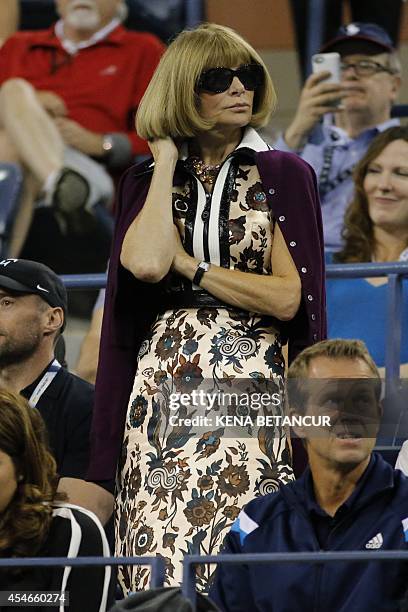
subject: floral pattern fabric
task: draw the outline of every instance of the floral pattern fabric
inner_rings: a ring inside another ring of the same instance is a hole
[[[257,385],[267,382],[283,395],[284,366],[279,330],[275,319],[231,308],[205,307],[172,309],[159,316],[139,351],[137,372],[128,408],[116,498],[116,555],[160,555],[165,559],[167,584],[175,585],[181,580],[181,559],[186,554],[216,554],[243,505],[258,495],[268,494],[293,478],[285,432],[278,428],[248,426],[236,434],[230,428],[176,423],[171,426],[171,398],[174,393],[190,393],[206,384],[212,391],[225,392],[238,380],[252,381]],[[270,275],[273,223],[256,167],[242,164],[236,169],[228,202],[226,234],[219,239],[228,245],[230,268]],[[173,198],[174,219],[186,240],[188,211],[192,203],[190,181],[174,190]],[[125,592],[148,588],[149,568],[128,566],[119,570],[119,578]],[[197,570],[197,587],[206,590],[212,569],[201,565]],[[193,417],[196,413],[193,406],[179,406],[177,417]],[[251,413],[251,406],[231,406],[234,414]]]

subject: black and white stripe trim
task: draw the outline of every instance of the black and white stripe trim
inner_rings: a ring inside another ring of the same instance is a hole
[[[216,265],[221,266],[221,256],[220,245],[221,235],[220,226],[223,215],[222,207],[223,195],[229,183],[230,171],[234,154],[241,150],[247,150],[255,152],[269,151],[271,148],[253,128],[248,127],[245,131],[242,140],[235,150],[223,163],[217,176],[211,197],[205,190],[198,178],[194,177],[197,196],[197,203],[193,234],[193,256],[200,260],[204,260]],[[182,148],[180,156],[182,160],[186,159],[188,154],[187,144],[185,143]]]
[[[108,542],[102,525],[96,515],[89,511],[81,507],[67,503],[63,503],[59,504],[54,501],[52,516],[68,520],[70,522],[71,536],[69,547],[67,554],[67,558],[77,558],[82,540],[82,530],[78,522],[75,517],[74,510],[83,514],[90,518],[96,525],[100,534],[102,546],[102,553],[104,557],[110,557],[110,552]],[[99,612],[105,612],[107,606],[109,586],[111,577],[111,566],[105,566],[103,590],[101,594],[101,598]],[[72,568],[65,566],[63,574],[60,591],[61,595],[65,593],[68,581]],[[66,612],[62,602],[59,608],[59,612]]]

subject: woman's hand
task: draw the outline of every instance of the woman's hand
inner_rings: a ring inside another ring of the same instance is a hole
[[[209,270],[204,274],[199,286],[218,299],[235,307],[252,312],[273,316],[283,321],[291,320],[295,315],[299,307],[301,299],[301,283],[298,273],[280,229],[276,225],[271,256],[271,267],[274,271],[274,275],[258,274],[228,269],[212,264]],[[175,248],[172,266],[173,270],[192,281],[196,273],[199,260],[191,256],[184,250],[176,227],[173,236]]]
[[[156,164],[160,162],[167,163],[165,164],[171,163],[176,164],[178,158],[179,152],[172,138],[168,137],[168,138],[149,140],[148,144]]]

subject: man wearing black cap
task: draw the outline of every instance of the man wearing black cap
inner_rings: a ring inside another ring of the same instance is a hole
[[[379,25],[367,23],[352,23],[339,29],[335,38],[324,45],[320,52],[339,52],[341,57],[341,81],[340,85],[324,82],[331,74],[327,72],[311,75],[307,80],[302,90],[296,114],[283,136],[275,144],[276,148],[296,153],[311,164],[317,173],[322,209],[325,246],[327,250],[336,251],[341,247],[341,232],[345,210],[352,197],[353,191],[352,171],[355,165],[364,154],[373,138],[380,132],[399,123],[391,118],[391,109],[400,88],[400,64],[391,40],[386,32]],[[332,105],[340,101],[340,105],[336,107]]]
[[[55,344],[64,328],[67,309],[67,292],[61,280],[50,268],[40,263],[21,259],[5,259],[0,262],[0,385],[26,397],[32,407],[39,410],[47,426],[51,449],[55,457],[60,478],[59,489],[67,493],[70,502],[87,507],[97,513],[103,521],[107,520],[110,510],[111,496],[99,487],[83,480],[87,468],[89,451],[89,435],[92,413],[94,391],[93,386],[72,374],[58,362],[54,354]]]

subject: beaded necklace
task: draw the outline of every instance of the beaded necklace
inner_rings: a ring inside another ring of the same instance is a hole
[[[201,182],[206,184],[213,185],[217,177],[221,164],[214,165],[206,164],[200,159],[197,157],[191,157],[189,161],[190,165]]]

